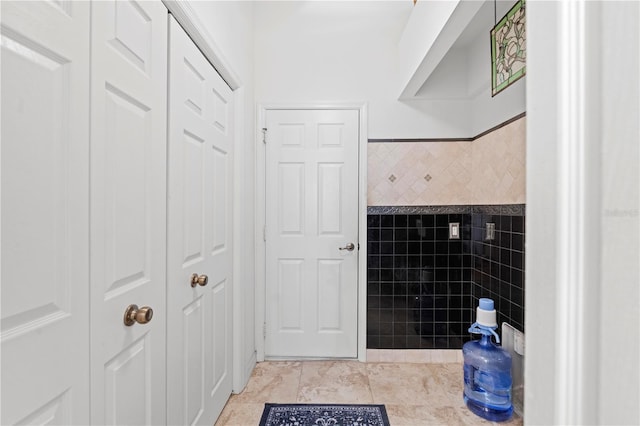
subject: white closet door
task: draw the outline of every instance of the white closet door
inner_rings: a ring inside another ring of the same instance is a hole
[[[92,424],[164,424],[166,420],[166,310],[166,118],[167,68],[167,10],[160,1],[100,1],[92,3],[91,164],[91,417]],[[154,315],[149,323],[126,326],[123,320],[126,308],[131,304],[152,307]]]
[[[89,3],[68,1],[48,2],[23,2],[1,1],[1,73],[2,77],[1,134],[1,272],[1,408],[0,424],[87,424],[89,420],[89,358],[87,350],[89,339],[88,235],[89,205],[88,179],[89,133]]]
[[[233,116],[232,92],[175,20],[170,20],[169,123],[168,294],[168,424],[195,424],[210,425],[214,423],[231,393],[232,379],[231,375],[232,325],[231,318],[232,274],[232,196],[231,189],[233,136],[232,131]],[[201,280],[192,285],[192,274]]]

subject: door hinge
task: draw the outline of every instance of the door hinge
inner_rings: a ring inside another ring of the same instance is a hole
[[[360,243],[358,243],[357,245],[357,249],[359,252],[360,248]]]
[[[267,242],[266,241],[266,224],[263,228],[263,241]]]
[[[264,323],[263,324],[263,338],[266,338],[267,332],[267,326],[266,322]]]
[[[264,144],[268,143],[266,142],[266,138],[267,128],[262,128],[261,131],[262,129],[263,137],[263,144]]]

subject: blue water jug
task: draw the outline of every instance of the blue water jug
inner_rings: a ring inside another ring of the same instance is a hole
[[[495,330],[497,329],[496,316],[493,299],[481,298],[477,310],[476,322],[469,329],[470,333],[482,335],[481,339],[465,343],[463,347],[464,367],[464,400],[468,408],[477,415],[491,421],[505,421],[512,417],[513,410],[511,394],[512,386],[511,368],[512,362],[511,355],[491,341],[491,336],[496,337],[496,343],[501,342]]]

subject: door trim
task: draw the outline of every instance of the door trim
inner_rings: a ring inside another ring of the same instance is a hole
[[[266,178],[266,146],[263,142],[263,129],[266,125],[266,111],[271,110],[281,110],[285,109],[300,110],[355,110],[359,111],[358,188],[358,243],[360,247],[358,254],[358,272],[357,359],[362,362],[366,362],[366,308],[367,246],[366,242],[367,230],[367,144],[368,137],[367,130],[367,102],[334,102],[330,103],[257,103],[255,136],[256,144],[256,152],[255,247],[256,292],[255,296],[256,310],[256,339],[257,361],[265,361],[265,351],[264,326],[266,319],[266,245],[263,233],[266,220],[265,186]]]
[[[241,80],[223,53],[222,49],[216,44],[196,13],[188,2],[173,0],[162,0],[163,4],[198,47],[207,59],[221,76],[230,88],[234,91],[243,85]]]

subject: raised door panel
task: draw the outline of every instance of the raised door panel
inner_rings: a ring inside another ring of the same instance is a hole
[[[117,52],[131,64],[147,75],[152,71],[153,47],[154,43],[152,39],[154,35],[152,18],[140,3],[135,1],[118,1],[104,10],[107,23],[104,34],[106,42]]]
[[[166,422],[165,402],[166,398],[166,277],[165,266],[166,244],[166,161],[167,10],[161,2],[106,1],[92,3],[91,183],[91,308],[92,312],[91,335],[92,424],[161,424]],[[153,315],[148,323],[125,326],[124,313],[130,304],[152,307]]]
[[[105,424],[115,425],[126,424],[133,424],[138,425],[151,424],[152,396],[150,391],[152,379],[149,358],[151,358],[150,350],[149,333],[123,348],[112,358],[105,363],[104,370],[104,380],[105,392],[104,396],[105,418]]]
[[[65,425],[72,424],[73,413],[72,412],[72,407],[70,404],[71,395],[69,390],[65,390],[63,393],[55,397],[50,401],[30,413],[29,415],[14,423],[19,426],[25,425]]]
[[[228,192],[229,178],[229,155],[219,147],[214,145],[209,154],[212,157],[211,162],[211,181],[212,185],[210,193],[211,194],[212,216],[208,219],[212,220],[210,252],[213,255],[223,252],[228,252],[228,207],[230,199]]]
[[[184,416],[180,424],[192,424],[198,420],[204,410],[205,390],[204,366],[205,360],[205,313],[207,309],[206,302],[201,295],[184,308],[182,321],[183,329],[183,345],[180,349],[184,355],[182,367],[184,373],[185,389],[182,401],[184,405]],[[171,366],[180,369],[181,365]]]
[[[71,64],[49,49],[40,49],[30,40],[18,40],[2,33],[3,136],[7,136],[2,152],[3,192],[3,247],[3,274],[10,283],[18,283],[27,271],[47,280],[33,280],[32,285],[8,285],[3,288],[2,310],[3,330],[26,328],[29,323],[67,316],[69,312],[68,296],[71,292],[72,281],[65,260],[69,254],[71,236],[66,222],[70,214],[68,205],[69,193],[66,165],[69,160],[66,156],[70,142],[66,137],[68,118],[64,112],[74,100],[63,84],[69,79]]]
[[[171,103],[169,110],[169,141],[168,274],[168,359],[168,381],[172,384],[168,389],[167,411],[169,424],[213,424],[231,393],[231,233],[232,225],[231,196],[232,114],[231,91],[178,24],[171,18],[170,31],[170,54],[169,87]],[[192,285],[192,274],[206,279]]]
[[[87,352],[74,349],[88,346],[89,338],[88,277],[89,194],[88,190],[89,120],[89,4],[64,1],[56,3],[2,1],[1,6],[1,71],[2,85],[1,207],[1,350],[2,424],[86,424],[89,420],[89,358]]]
[[[318,235],[343,235],[343,226],[342,221],[343,215],[342,194],[343,192],[342,163],[323,163],[318,165],[318,200],[317,204],[318,214]]]
[[[278,264],[278,284],[277,291],[270,296],[277,299],[279,306],[286,306],[287,308],[278,311],[277,322],[279,333],[298,333],[303,332],[303,328],[304,322],[302,316],[303,289],[301,283],[304,283],[303,276],[304,259],[288,259],[280,258]]]
[[[203,193],[205,181],[204,168],[206,149],[204,136],[200,137],[196,135],[197,129],[185,129],[183,141],[181,145],[183,162],[182,167],[183,172],[182,199],[183,229],[184,259],[183,266],[193,263],[201,262],[205,258],[204,229],[205,213],[203,199]]]
[[[281,236],[303,235],[305,231],[305,163],[287,163],[281,162],[278,167],[278,184],[279,189],[277,198],[279,215],[278,226],[278,231]]]
[[[232,223],[232,187],[233,117],[233,96],[231,90],[213,68],[209,66],[208,85],[206,95],[206,120],[208,124],[209,146],[209,166],[207,171],[210,184],[205,192],[211,195],[208,199],[207,238],[210,243],[209,250],[212,283],[218,284],[226,281],[231,283],[232,261],[231,237]],[[225,309],[224,314],[229,317],[224,322],[230,325],[230,309]],[[231,292],[225,292],[226,296],[225,300],[230,301]],[[225,361],[229,364],[230,360]]]
[[[213,347],[212,353],[212,357],[208,358],[208,362],[210,362],[210,380],[207,381],[208,386],[207,390],[211,394],[217,393],[219,389],[228,396],[229,390],[224,388],[229,386],[229,382],[231,371],[231,362],[228,344],[224,344],[230,340],[231,325],[229,321],[230,316],[229,291],[228,280],[225,279],[215,285],[210,293],[212,321],[209,331],[210,335],[210,341]],[[219,406],[216,411],[221,411],[220,402],[226,401],[226,398],[221,398],[213,403]]]
[[[316,302],[316,310],[318,314],[317,323],[318,333],[338,333],[343,332],[343,314],[345,306],[342,304],[344,289],[342,288],[345,284],[342,268],[343,261],[331,259],[318,259],[317,281],[318,295]]]
[[[105,130],[100,168],[103,172],[104,186],[104,205],[107,209],[104,213],[105,261],[106,283],[105,301],[137,287],[150,283],[151,238],[150,229],[151,215],[155,213],[149,209],[149,194],[150,190],[146,167],[142,167],[153,148],[149,130],[153,116],[150,107],[143,104],[132,95],[121,92],[107,83],[103,96],[105,107],[104,121],[110,124]]]

